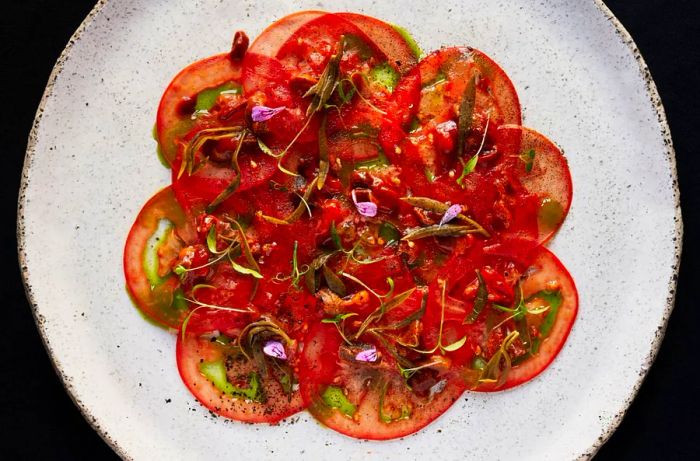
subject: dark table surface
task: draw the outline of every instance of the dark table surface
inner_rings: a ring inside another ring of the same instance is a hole
[[[2,256],[5,278],[0,288],[2,294],[4,327],[0,337],[2,372],[0,376],[0,432],[4,441],[0,448],[0,459],[118,459],[110,449],[91,428],[68,397],[53,370],[34,323],[23,290],[17,263],[15,225],[17,193],[28,132],[50,71],[70,36],[93,6],[90,0],[26,0],[3,5],[0,15],[1,52],[0,73],[5,91],[2,100],[7,103],[1,112],[2,152],[6,172],[0,186],[7,219],[2,227]],[[700,459],[700,375],[694,355],[700,346],[698,298],[692,295],[691,283],[700,281],[698,262],[698,228],[700,224],[700,165],[698,147],[700,140],[700,95],[697,88],[700,83],[700,10],[690,0],[608,0],[607,4],[631,33],[650,67],[666,109],[676,151],[685,227],[684,248],[675,307],[658,357],[622,424],[598,455],[599,460]]]

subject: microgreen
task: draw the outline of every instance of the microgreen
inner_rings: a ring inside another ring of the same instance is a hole
[[[295,209],[295,210],[286,217],[281,219],[265,215],[260,212],[259,211],[258,216],[268,222],[279,225],[289,225],[296,221],[303,215],[304,211],[308,211],[311,215],[311,211],[308,202],[318,181],[318,177],[315,177],[307,187],[303,195],[299,196],[301,200]]]
[[[469,80],[463,92],[459,108],[457,142],[457,155],[460,159],[463,156],[466,138],[471,128],[475,103],[476,91],[476,77],[474,74]]]
[[[177,176],[178,180],[186,170],[190,176],[195,168],[194,162],[196,153],[203,147],[206,142],[229,138],[239,135],[245,129],[239,126],[232,127],[223,127],[204,129],[198,132],[190,141],[185,149],[179,171]]]
[[[345,313],[339,314],[332,318],[321,319],[321,323],[334,324],[338,332],[344,341],[349,345],[353,345],[352,341],[349,340],[345,334],[343,324],[344,320],[351,317],[359,315],[354,312]]]
[[[511,331],[504,339],[498,349],[486,364],[481,371],[476,384],[495,383],[497,388],[505,384],[507,377],[511,369],[512,363],[511,357],[507,350],[519,336],[519,331]],[[501,362],[503,362],[503,366],[501,368]]]
[[[443,345],[442,340],[444,320],[445,308],[446,286],[447,282],[445,280],[441,280],[442,284],[441,295],[441,314],[437,341],[435,346],[429,350],[412,349],[416,352],[424,354],[432,354],[439,350],[443,354],[446,352],[452,352],[457,350],[463,346],[466,342],[466,335],[460,339],[448,345]]]
[[[327,116],[324,114],[320,124],[318,136],[319,156],[319,173],[318,178],[317,187],[320,191],[324,186],[330,167],[328,145],[326,130]]]

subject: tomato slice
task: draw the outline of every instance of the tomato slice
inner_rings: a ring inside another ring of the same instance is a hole
[[[192,116],[198,105],[206,104],[214,94],[217,88],[224,90],[230,90],[238,87],[238,83],[241,73],[240,64],[233,62],[227,52],[198,61],[186,67],[175,76],[162,96],[157,112],[156,129],[157,138],[161,154],[168,163],[172,164],[177,155],[178,147],[175,141],[179,137],[187,133],[194,124]],[[213,94],[202,94],[205,90]],[[199,95],[203,97],[198,100]]]
[[[489,264],[481,267],[481,276],[486,284],[490,303],[478,318],[487,327],[477,349],[477,356],[470,366],[465,367],[464,375],[472,390],[487,392],[504,390],[521,384],[534,378],[550,365],[564,345],[576,318],[578,307],[578,294],[572,278],[566,269],[553,253],[541,246],[534,248],[530,245],[524,244],[528,249],[520,255],[526,255],[530,263],[523,265],[512,257],[495,256],[508,253],[513,241],[484,248],[485,261]],[[504,278],[516,277],[519,272],[520,288],[504,283]],[[516,264],[500,264],[496,261],[508,261]],[[515,304],[520,305],[519,316],[512,310],[519,308]],[[506,308],[493,308],[497,304]],[[522,296],[517,295],[521,288]]]
[[[178,178],[180,160],[178,158],[172,171],[173,189],[180,204],[188,210],[202,209],[210,204],[228,187],[237,179],[237,172],[227,164],[215,164],[208,161],[199,169],[190,175],[186,172]],[[238,161],[240,169],[240,182],[235,194],[247,191],[266,182],[278,171],[276,160],[258,150],[257,146],[250,146],[245,152],[240,155]],[[236,199],[231,197],[220,206],[227,207],[226,202]]]
[[[350,437],[375,440],[383,440],[401,437],[420,430],[438,417],[452,405],[464,391],[462,385],[447,372],[423,369],[421,378],[410,381],[413,386],[411,390],[386,351],[375,345],[382,357],[375,363],[361,362],[352,359],[357,350],[346,346],[333,325],[319,324],[310,330],[305,342],[300,368],[302,374],[301,391],[310,412],[317,419],[326,426]]]
[[[403,35],[393,26],[381,20],[368,16],[356,13],[344,12],[346,13],[336,13],[336,15],[351,22],[361,30],[387,57],[387,61],[392,63],[402,75],[404,74],[416,65],[419,57]]]
[[[295,31],[308,22],[327,13],[320,11],[301,11],[283,17],[269,26],[253,41],[248,50],[250,52],[262,56],[275,57],[281,47]]]
[[[214,413],[242,422],[274,424],[304,408],[294,371],[297,360],[297,342],[287,337],[274,321],[262,319],[240,328],[240,318],[243,314],[227,311],[218,311],[214,322],[206,312],[196,310],[190,318],[185,331],[177,336],[177,363],[181,378],[197,400]],[[217,330],[203,331],[215,325]]]
[[[127,288],[138,309],[151,320],[167,327],[177,329],[189,311],[187,302],[182,298],[179,279],[171,271],[171,265],[175,260],[184,242],[192,242],[196,237],[190,218],[182,209],[176,200],[172,189],[167,187],[156,194],[144,205],[130,231],[126,242],[123,261]]]
[[[512,169],[525,189],[537,198],[537,205],[538,241],[545,242],[560,228],[569,210],[572,199],[572,180],[567,161],[558,147],[545,136],[532,129],[514,125],[499,126],[496,137],[496,145],[499,152],[508,159]]]

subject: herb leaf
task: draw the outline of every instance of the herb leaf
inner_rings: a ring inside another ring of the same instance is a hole
[[[459,158],[463,157],[466,138],[466,136],[471,128],[475,103],[476,91],[476,77],[474,74],[468,82],[463,93],[459,109],[457,143],[457,154]]]
[[[207,234],[206,241],[208,249],[212,254],[217,254],[217,239],[216,228],[215,224],[212,224]]]
[[[309,117],[324,107],[327,102],[335,90],[339,80],[340,72],[340,62],[343,56],[345,41],[343,36],[338,43],[335,54],[331,56],[317,83],[310,87],[303,97],[314,96],[305,114]]]
[[[300,195],[301,201],[293,212],[285,218],[281,219],[265,215],[259,212],[259,217],[268,222],[279,225],[288,225],[298,220],[308,208],[308,202],[318,181],[318,177],[317,176],[308,186],[302,197]]]
[[[458,237],[473,233],[482,233],[482,231],[471,226],[446,224],[441,226],[437,225],[433,225],[421,228],[417,228],[407,232],[402,238],[402,240],[409,241],[432,237]]]
[[[324,115],[321,122],[318,135],[319,155],[319,171],[317,187],[320,191],[323,188],[329,171],[329,157],[328,144],[326,130],[327,116]]]
[[[404,197],[400,199],[415,207],[436,213],[444,215],[451,206],[447,204],[427,197]],[[458,220],[472,225],[478,232],[486,237],[490,237],[490,235],[478,222],[462,213],[460,213],[455,216]],[[444,223],[442,227],[445,227]]]
[[[520,155],[520,159],[525,163],[525,168],[526,172],[530,173],[532,170],[534,164],[534,160],[536,153],[534,149],[530,149],[530,150]]]

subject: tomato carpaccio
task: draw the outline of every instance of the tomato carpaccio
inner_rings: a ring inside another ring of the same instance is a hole
[[[572,184],[567,162],[559,148],[540,133],[522,126],[518,94],[504,71],[483,52],[464,46],[444,48],[420,58],[416,44],[404,31],[378,19],[354,13],[304,11],[272,23],[247,49],[248,36],[237,31],[231,51],[194,63],[178,74],[166,90],[158,111],[157,138],[172,170],[172,184],[146,203],[127,237],[124,266],[128,289],[143,315],[177,332],[177,362],[183,382],[204,406],[221,415],[238,421],[274,423],[305,408],[324,425],[350,437],[388,440],[416,432],[446,411],[465,392],[493,392],[523,384],[544,371],[563,346],[576,317],[579,302],[574,282],[562,263],[544,245],[562,225],[571,204]]]

